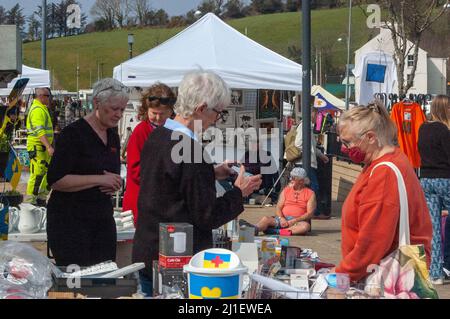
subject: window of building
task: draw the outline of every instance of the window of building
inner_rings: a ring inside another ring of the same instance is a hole
[[[407,65],[408,67],[412,67],[414,63],[414,55],[408,55],[407,60]]]
[[[407,77],[407,82],[411,81],[412,80],[413,80],[412,76],[412,74],[408,74]],[[414,86],[414,81],[413,81],[412,86],[413,88]]]

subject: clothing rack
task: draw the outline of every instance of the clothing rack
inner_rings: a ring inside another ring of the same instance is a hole
[[[409,95],[403,94],[401,95],[390,93],[391,94],[381,93],[374,94],[375,99],[382,101],[384,105],[389,112],[392,110],[393,105],[407,98],[412,102],[418,103],[421,107],[424,112],[426,113],[425,105],[429,104],[433,98],[431,94],[421,94],[423,93],[416,94],[410,93]]]

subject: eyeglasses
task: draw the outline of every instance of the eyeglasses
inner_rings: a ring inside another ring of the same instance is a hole
[[[120,92],[125,90],[124,89],[127,91],[127,87],[123,85],[118,86],[116,85],[113,85],[109,86],[97,92],[96,93],[96,97],[99,93],[109,90]]]
[[[174,105],[176,102],[176,98],[169,97],[165,97],[149,96],[148,99],[151,102],[157,100],[159,100],[160,103],[164,105]]]
[[[224,120],[224,113],[223,111],[219,111],[214,108],[212,108],[213,111],[217,113],[215,121],[217,122],[219,120]]]
[[[350,148],[350,145],[354,143],[352,142],[351,142],[340,139],[342,144],[347,148]],[[361,140],[362,138],[368,131],[364,131],[363,133],[359,134],[359,139]]]

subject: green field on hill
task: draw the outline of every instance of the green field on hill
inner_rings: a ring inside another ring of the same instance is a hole
[[[181,28],[150,28],[140,29],[136,28],[92,33],[63,38],[52,39],[47,41],[47,67],[52,73],[54,88],[72,91],[76,90],[76,65],[79,60],[80,72],[79,89],[89,88],[100,76],[106,77],[112,76],[113,67],[128,59],[127,33],[135,33],[135,42],[133,48],[133,56],[143,53],[163,42],[182,30]],[[244,35],[246,29],[248,37],[278,53],[290,58],[288,47],[293,46],[301,48],[301,12],[255,16],[225,21]],[[322,48],[329,53],[328,65],[327,69],[332,68],[337,72],[343,73],[346,59],[346,35],[348,16],[348,8],[329,10],[316,10],[312,12],[312,43],[314,47]],[[360,8],[353,8],[352,35],[352,50],[359,48],[371,37],[371,31],[366,27],[364,14]],[[40,67],[41,55],[41,43],[37,41],[23,44],[23,58],[24,64],[35,67]],[[336,41],[341,37],[343,41]]]

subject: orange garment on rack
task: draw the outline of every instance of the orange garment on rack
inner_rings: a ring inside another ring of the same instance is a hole
[[[420,127],[426,120],[425,116],[419,104],[414,102],[399,102],[392,107],[391,118],[394,122],[397,128],[398,136],[398,141],[400,148],[407,156],[410,162],[414,168],[419,168],[421,163],[420,156],[418,149],[418,132]]]

